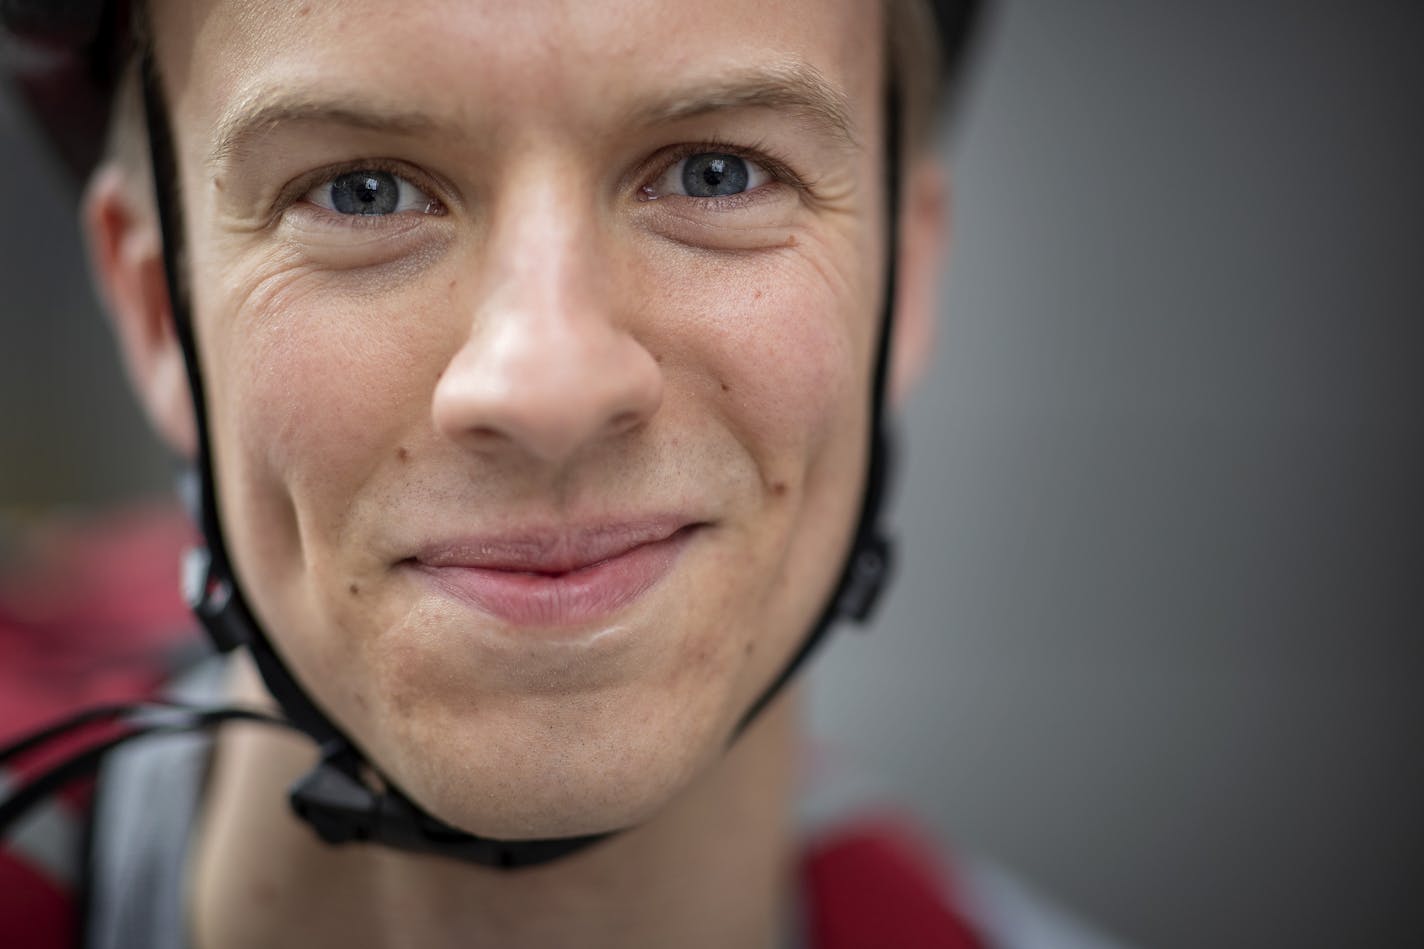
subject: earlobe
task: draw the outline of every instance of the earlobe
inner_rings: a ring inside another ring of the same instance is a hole
[[[947,173],[937,158],[930,155],[913,162],[906,175],[900,227],[900,247],[896,301],[895,337],[892,343],[890,374],[890,399],[893,406],[900,407],[928,367],[933,350],[943,256],[948,242],[950,191]]]
[[[124,170],[111,163],[101,166],[92,177],[84,195],[81,214],[94,278],[122,353],[131,382],[153,426],[173,451],[191,459],[197,451],[193,410],[182,352],[175,332],[163,264],[161,240],[153,211],[142,190],[135,188]]]

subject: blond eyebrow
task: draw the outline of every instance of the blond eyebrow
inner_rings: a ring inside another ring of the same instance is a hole
[[[221,166],[235,157],[254,139],[282,125],[320,122],[400,135],[430,134],[444,128],[436,119],[423,113],[377,104],[351,108],[349,98],[340,101],[301,91],[283,91],[267,95],[259,94],[241,102],[229,109],[217,124],[213,147],[206,161],[210,168]]]
[[[721,111],[749,108],[766,108],[796,114],[819,125],[850,148],[858,142],[847,97],[811,65],[797,60],[746,69],[689,84],[687,88],[657,99],[633,111],[633,121],[650,126],[683,120]],[[349,98],[337,100],[307,91],[285,90],[268,94],[259,93],[232,106],[217,123],[214,143],[207,160],[209,167],[222,166],[243,150],[253,139],[284,124],[322,122],[385,133],[405,135],[433,134],[447,128],[427,113],[375,103],[352,109]]]
[[[848,146],[855,147],[857,140],[848,99],[816,67],[801,61],[788,61],[765,66],[760,66],[699,82],[687,90],[666,98],[639,111],[637,119],[651,125],[695,117],[718,111],[760,107],[792,113],[818,124]]]

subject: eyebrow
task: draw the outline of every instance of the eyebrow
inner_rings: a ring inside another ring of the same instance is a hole
[[[649,125],[677,121],[719,111],[758,107],[789,112],[820,125],[847,146],[855,146],[857,141],[848,98],[811,64],[800,61],[788,61],[751,68],[691,85],[686,91],[675,93],[638,111],[635,118]]]
[[[218,123],[214,145],[207,158],[208,167],[218,167],[233,159],[256,138],[283,125],[310,123],[324,123],[401,135],[432,134],[443,127],[434,118],[423,113],[375,104],[352,109],[349,98],[338,101],[310,92],[284,91],[267,95],[259,93],[232,106]]]
[[[813,66],[802,61],[787,61],[733,72],[691,84],[632,110],[633,120],[648,126],[685,120],[717,112],[748,108],[766,108],[795,114],[817,124],[849,148],[858,143],[847,97]],[[376,103],[352,109],[349,96],[337,100],[316,91],[284,90],[270,93],[257,92],[229,108],[217,124],[214,145],[207,158],[208,167],[219,167],[233,159],[256,138],[286,124],[325,123],[397,135],[448,134],[452,129],[427,113]]]

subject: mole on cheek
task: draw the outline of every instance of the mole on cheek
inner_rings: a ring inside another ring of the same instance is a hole
[[[355,596],[359,595],[359,585],[353,582],[349,584],[348,590],[351,596]]]
[[[400,461],[404,462],[409,460],[409,452],[407,448],[399,445],[396,451],[396,456]]]

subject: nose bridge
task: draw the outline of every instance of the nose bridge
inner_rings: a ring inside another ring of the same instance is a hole
[[[576,323],[599,318],[600,300],[609,290],[598,265],[599,227],[596,203],[588,198],[589,188],[576,186],[560,187],[561,171],[557,165],[528,168],[506,192],[495,209],[495,221],[486,244],[492,266],[488,298],[477,306],[476,317],[497,318],[501,311],[525,312],[527,317]]]
[[[472,265],[470,286],[451,304],[467,309],[469,331],[436,387],[431,413],[437,431],[463,445],[485,452],[521,453],[553,464],[565,461],[590,443],[626,432],[650,418],[661,402],[661,371],[651,354],[637,341],[620,305],[613,262],[607,259],[596,203],[588,198],[591,188],[564,187],[556,169],[522,176],[505,190],[493,207],[479,261]]]

